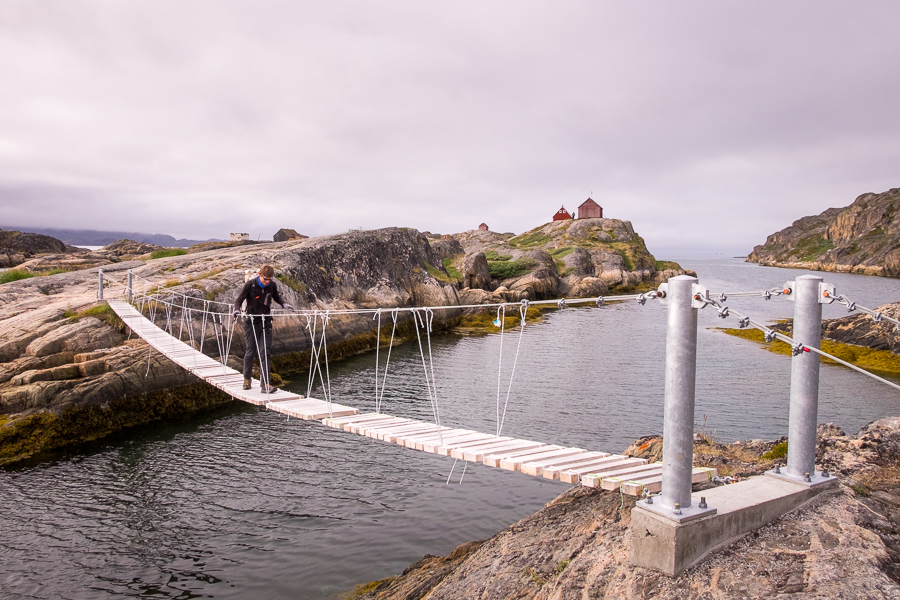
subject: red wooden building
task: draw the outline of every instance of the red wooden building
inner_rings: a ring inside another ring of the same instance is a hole
[[[483,223],[479,225],[478,229],[484,231],[488,231],[489,229],[488,225],[485,223]]]
[[[589,197],[587,200],[578,207],[578,219],[587,218],[603,218],[603,211],[602,207]]]
[[[562,206],[554,215],[552,219],[553,221],[557,221],[569,219],[573,218],[571,214]]]

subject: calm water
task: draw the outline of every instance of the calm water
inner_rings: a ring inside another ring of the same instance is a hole
[[[0,473],[0,598],[329,598],[362,582],[396,574],[426,553],[443,554],[465,541],[486,538],[535,510],[564,490],[566,485],[480,466],[456,466],[451,485],[445,483],[454,461],[405,449],[238,404],[184,423],[140,429],[41,464]],[[632,304],[556,311],[525,331],[503,430],[508,435],[617,452],[641,435],[662,432],[665,309],[653,301],[642,307]],[[697,422],[721,440],[778,437],[787,433],[790,360],[714,330],[724,323],[708,308],[701,312],[697,409]],[[442,424],[495,432],[499,335],[482,337],[445,336],[434,340],[435,370]],[[842,367],[822,365],[819,422],[834,421],[851,433],[877,417],[900,414],[900,394]],[[383,411],[427,420],[431,415],[417,345],[394,348]],[[754,266],[735,259],[683,259],[680,264],[698,271],[702,283],[716,291],[747,291],[779,286],[803,272]],[[367,411],[373,408],[374,356],[364,356],[332,366],[334,398]],[[822,274],[842,292],[869,308],[900,299],[900,281],[849,275]],[[733,299],[727,304],[760,320],[789,317],[793,305],[783,300]],[[513,330],[503,338],[503,399],[519,333]],[[845,315],[844,307],[828,306],[825,317]],[[295,390],[306,392],[306,377],[294,381]]]

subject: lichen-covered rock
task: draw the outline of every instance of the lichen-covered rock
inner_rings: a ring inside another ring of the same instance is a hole
[[[462,286],[465,288],[489,290],[491,283],[491,277],[486,256],[481,252],[472,252],[464,256],[460,273],[462,277]]]

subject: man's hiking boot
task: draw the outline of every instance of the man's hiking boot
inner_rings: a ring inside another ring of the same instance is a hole
[[[261,384],[261,391],[262,393],[271,394],[275,393],[277,390],[277,388],[271,385],[265,384]]]
[[[250,390],[251,388],[251,380],[249,379],[244,379],[243,388],[243,390]]]

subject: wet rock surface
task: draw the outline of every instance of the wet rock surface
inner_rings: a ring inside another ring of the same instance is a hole
[[[764,244],[755,247],[747,260],[761,265],[895,277],[900,276],[900,219],[896,218],[900,210],[900,187],[879,194],[871,193],[860,195],[851,205],[844,208],[831,208],[816,216],[808,216],[796,221],[790,226],[769,236]]]
[[[900,527],[900,452],[900,418],[886,418],[868,425],[852,438],[831,424],[819,427],[819,451],[842,454],[843,471],[836,466],[842,485],[838,491],[827,494],[736,541],[675,578],[629,564],[631,511],[635,498],[582,487],[572,487],[534,515],[516,523],[455,561],[445,560],[447,573],[426,580],[420,571],[422,560],[401,575],[361,597],[368,600],[471,599],[643,599],[647,598],[715,600],[752,598],[873,599],[900,599],[899,540]],[[753,457],[771,450],[778,443],[755,440],[717,447],[719,458],[750,465]],[[631,448],[652,453],[659,438],[650,437],[637,440]],[[694,450],[702,452],[711,443],[700,439]],[[765,464],[745,469],[748,475],[763,470]]]

